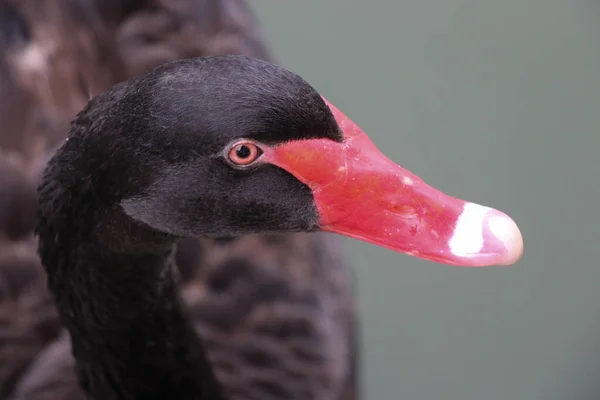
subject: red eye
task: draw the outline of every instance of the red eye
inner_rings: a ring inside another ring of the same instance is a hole
[[[234,144],[230,149],[228,155],[229,160],[235,165],[244,166],[248,165],[255,161],[262,153],[259,147],[255,144],[251,142],[247,141],[241,141]]]

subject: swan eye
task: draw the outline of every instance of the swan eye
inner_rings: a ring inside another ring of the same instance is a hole
[[[263,153],[261,149],[254,143],[250,141],[245,140],[234,143],[230,148],[227,155],[228,160],[232,163],[237,166],[248,166],[259,158]]]

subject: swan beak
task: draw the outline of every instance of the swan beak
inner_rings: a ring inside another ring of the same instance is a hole
[[[284,169],[311,188],[320,218],[319,224],[320,230],[337,233],[420,258],[445,264],[475,267],[497,265],[512,265],[521,258],[523,251],[523,240],[519,228],[509,216],[497,210],[449,196],[430,186],[418,177],[395,163],[381,153],[364,132],[334,106],[326,101],[344,134],[344,141],[340,142],[324,139],[316,139],[290,142],[268,149],[267,161]]]

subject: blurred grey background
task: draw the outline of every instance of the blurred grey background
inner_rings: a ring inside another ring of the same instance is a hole
[[[294,1],[253,0],[269,42],[282,64],[301,75],[361,126],[388,156],[446,193],[503,210],[516,220],[524,234],[525,252],[521,263],[510,267],[467,269],[429,263],[349,239],[345,240],[350,259],[356,268],[362,318],[364,391],[366,400],[459,400],[600,399],[600,263],[598,257],[600,226],[600,59],[600,2],[596,0],[395,0]]]

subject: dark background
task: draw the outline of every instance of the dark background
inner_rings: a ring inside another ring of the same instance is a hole
[[[600,2],[552,0],[307,0],[299,1],[253,0],[269,41],[281,63],[304,77],[358,124],[388,156],[447,193],[505,211],[517,221],[524,235],[525,253],[521,263],[510,267],[467,269],[429,263],[349,239],[344,241],[357,272],[364,338],[363,370],[366,399],[381,400],[568,400],[600,399],[600,264],[598,258],[600,223],[599,199],[600,150]]]

